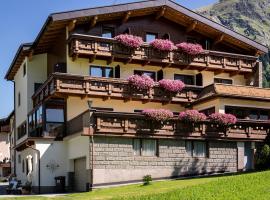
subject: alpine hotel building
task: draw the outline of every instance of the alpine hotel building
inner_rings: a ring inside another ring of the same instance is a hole
[[[12,147],[12,171],[22,183],[31,180],[33,192],[54,192],[55,177],[61,176],[65,177],[65,185],[70,191],[86,191],[93,187],[141,181],[142,177],[149,174],[155,179],[171,178],[192,175],[242,171],[254,169],[254,154],[258,145],[264,141],[269,131],[270,103],[270,90],[262,88],[262,64],[257,57],[269,51],[266,47],[169,0],[151,0],[139,2],[50,14],[33,43],[21,44],[6,75],[6,79],[14,82],[14,131],[11,136],[14,140]],[[209,115],[213,113],[232,113],[238,118],[237,123],[229,127],[225,132],[208,121],[202,122],[194,127],[186,126],[177,120],[178,112],[194,109]],[[148,75],[156,82],[163,79],[180,80],[185,83],[185,89],[173,96],[169,96],[157,85],[146,91],[134,90],[126,79],[133,74]],[[191,56],[176,49],[166,53],[158,51],[148,44],[155,39],[169,39],[175,44],[183,42],[202,44],[204,52],[195,56]],[[176,116],[161,126],[153,127],[141,111],[148,108],[155,109],[168,109]],[[141,37],[144,41],[143,45],[133,51],[117,42],[114,37],[121,34],[129,34]],[[31,161],[33,168],[28,168]]]

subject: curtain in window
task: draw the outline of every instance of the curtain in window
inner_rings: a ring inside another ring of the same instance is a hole
[[[206,146],[205,142],[194,142],[194,156],[197,157],[205,157],[206,153]]]
[[[192,142],[190,141],[186,141],[186,152],[188,156],[192,157]]]
[[[143,140],[142,145],[142,150],[143,148],[142,155],[145,156],[155,156],[156,154],[156,141],[154,140]]]
[[[141,149],[140,139],[134,139],[133,142],[133,149],[134,155],[139,156],[140,154],[140,147]]]

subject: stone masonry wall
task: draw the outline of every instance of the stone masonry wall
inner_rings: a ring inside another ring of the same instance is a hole
[[[188,155],[185,149],[185,140],[159,139],[159,156],[150,157],[138,156],[134,156],[133,151],[133,140],[129,138],[99,137],[95,137],[94,150],[94,184],[100,184],[141,180],[144,175],[151,174],[153,178],[165,178],[206,173],[219,172],[233,172],[237,171],[237,146],[236,142],[209,141],[208,145],[209,147],[209,158],[193,158]]]

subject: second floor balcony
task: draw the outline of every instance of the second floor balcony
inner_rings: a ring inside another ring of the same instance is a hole
[[[194,101],[198,96],[203,88],[199,86],[187,86],[178,94],[172,97],[167,94],[164,90],[157,86],[149,90],[145,91],[136,91],[129,85],[128,81],[122,79],[108,78],[101,78],[86,76],[75,75],[56,73],[51,75],[48,79],[36,92],[33,96],[34,105],[37,105],[45,100],[49,97],[59,94],[68,95],[75,95],[83,97],[87,96],[96,97],[100,97],[104,99],[104,100],[112,98],[117,99],[122,99],[126,101],[133,100],[140,100],[144,102],[153,101],[167,103],[186,103]]]
[[[256,56],[252,56],[236,54],[205,50],[204,53],[194,56],[190,56],[178,50],[167,53],[154,50],[149,44],[145,44],[141,47],[133,51],[129,48],[123,46],[113,39],[79,34],[72,34],[69,39],[69,54],[74,60],[78,57],[87,58],[91,61],[97,58],[104,59],[109,63],[114,61],[121,61],[125,63],[140,63],[145,65],[150,63],[165,67],[177,67],[183,69],[188,68],[193,69],[197,69],[201,71],[205,70],[209,70],[221,72],[228,72],[234,74],[242,74],[251,73],[253,69],[258,63]]]

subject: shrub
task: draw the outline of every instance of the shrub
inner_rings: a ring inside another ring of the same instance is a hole
[[[154,41],[150,42],[150,46],[151,46],[156,49],[162,51],[171,51],[176,49],[176,48],[173,42],[167,39],[166,40],[162,39],[155,39]]]
[[[127,78],[129,79],[127,79],[129,83],[130,84],[135,88],[139,90],[147,90],[151,89],[154,86],[155,82],[151,79],[152,78],[146,75],[138,76],[140,75],[133,75],[129,77]]]
[[[182,81],[178,80],[171,80],[167,79],[163,79],[159,81],[159,86],[169,92],[172,92],[177,93],[182,91],[185,86],[185,85]]]
[[[200,44],[196,44],[183,42],[184,43],[180,43],[176,45],[177,48],[190,55],[197,55],[203,52],[204,51],[201,45]]]
[[[152,180],[152,179],[151,175],[147,175],[143,177],[143,185],[149,185]]]
[[[209,116],[209,120],[212,122],[222,126],[227,126],[235,124],[237,121],[237,119],[234,115],[230,114],[214,113]]]
[[[158,122],[164,122],[168,120],[173,117],[173,113],[171,111],[164,109],[145,109],[147,110],[143,110],[142,113],[143,114],[148,118],[151,120]]]
[[[265,144],[262,148],[258,149],[258,150],[255,157],[255,165],[256,163],[255,168],[261,170],[262,170],[266,169],[270,167],[270,149],[269,145]]]
[[[116,41],[117,41],[123,45],[128,47],[133,48],[135,49],[140,47],[143,43],[143,41],[141,37],[127,34],[121,34],[115,37]]]
[[[188,111],[180,112],[179,116],[179,120],[184,122],[193,123],[200,122],[206,120],[206,115],[197,111],[198,110],[186,110]]]

